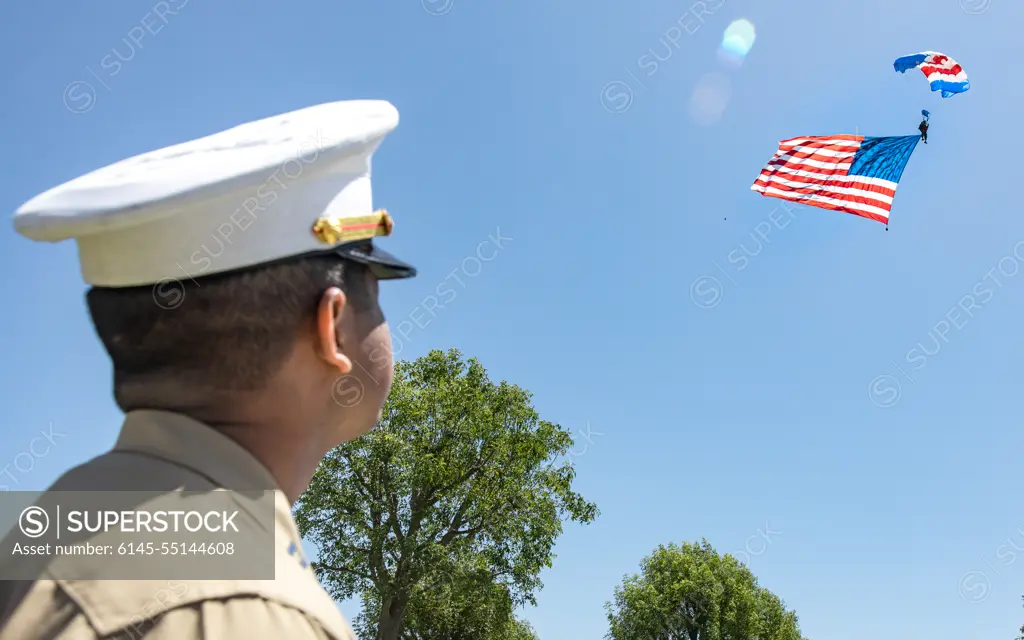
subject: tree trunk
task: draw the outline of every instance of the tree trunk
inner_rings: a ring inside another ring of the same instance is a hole
[[[380,614],[377,633],[376,640],[399,640],[399,635],[401,631],[406,603],[390,599],[383,603]]]

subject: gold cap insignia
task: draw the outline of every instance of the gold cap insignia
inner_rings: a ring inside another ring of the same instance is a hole
[[[394,225],[393,220],[386,210],[381,209],[368,216],[340,218],[342,217],[323,216],[317,219],[312,228],[313,235],[322,243],[331,245],[346,242],[370,239],[379,236],[387,236],[392,233]]]

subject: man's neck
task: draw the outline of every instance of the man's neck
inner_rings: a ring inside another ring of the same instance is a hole
[[[307,436],[274,426],[247,424],[212,424],[211,426],[240,445],[255,457],[270,473],[291,504],[295,503],[308,486],[317,467],[326,453],[319,444]]]
[[[293,403],[279,402],[271,395],[263,394],[259,397],[237,398],[232,402],[218,404],[222,409],[210,406],[186,412],[192,417],[215,429],[238,444],[252,455],[268,470],[290,502],[294,504],[307,487],[319,463],[330,448],[324,446],[315,419],[302,415]]]

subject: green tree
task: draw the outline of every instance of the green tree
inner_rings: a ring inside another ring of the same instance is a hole
[[[704,539],[701,543],[661,546],[641,562],[641,574],[625,578],[623,584],[615,589],[614,603],[606,603],[610,629],[606,637],[616,640],[802,640],[796,614],[786,610],[783,601],[766,589],[759,586],[754,575],[731,555],[720,556]]]
[[[552,549],[565,519],[588,524],[598,515],[597,507],[572,490],[575,472],[566,455],[574,443],[568,430],[539,418],[528,392],[507,382],[492,383],[477,359],[463,360],[460,351],[434,351],[414,362],[397,362],[394,382],[377,429],[365,436],[334,449],[320,464],[308,489],[296,504],[295,519],[303,536],[319,547],[319,560],[312,564],[321,582],[337,600],[372,592],[370,603],[376,598],[377,640],[399,640],[414,595],[435,582],[441,568],[457,566],[467,557],[486,569],[492,582],[505,588],[513,608],[535,602],[533,593],[543,586],[538,574],[552,563]],[[429,607],[427,598],[419,598],[417,606]]]

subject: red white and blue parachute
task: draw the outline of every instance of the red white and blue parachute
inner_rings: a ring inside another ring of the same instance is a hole
[[[920,69],[927,78],[932,91],[941,91],[942,98],[948,98],[966,91],[971,87],[967,76],[963,69],[956,61],[942,53],[928,51],[897,58],[894,63],[894,70],[903,73],[911,69]]]

